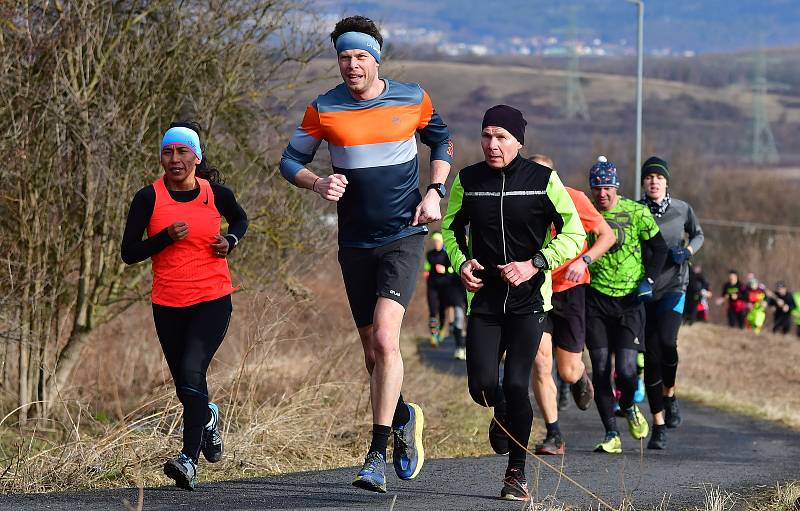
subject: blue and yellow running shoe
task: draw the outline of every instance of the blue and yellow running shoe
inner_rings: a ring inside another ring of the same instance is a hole
[[[405,425],[393,428],[394,443],[393,448],[393,464],[397,475],[400,479],[407,480],[413,479],[419,474],[424,462],[423,432],[424,424],[424,416],[420,406],[413,403],[406,403],[410,416],[409,420]]]
[[[374,451],[367,453],[363,467],[358,473],[352,484],[356,487],[370,491],[381,493],[386,493],[386,482],[385,471],[386,463],[383,455]]]

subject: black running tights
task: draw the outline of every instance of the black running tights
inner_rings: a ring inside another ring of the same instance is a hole
[[[509,466],[524,469],[527,451],[516,442],[527,448],[533,416],[528,392],[533,362],[542,336],[544,315],[540,314],[494,316],[494,315],[469,315],[466,344],[468,380],[469,391],[474,401],[483,406],[496,407],[496,414],[505,408],[506,424],[513,439],[510,443]],[[506,356],[502,389],[499,383],[499,363],[504,352]]]
[[[617,374],[616,384],[621,392],[619,404],[622,409],[626,409],[633,405],[633,397],[637,383],[637,368],[636,359],[639,351],[632,349],[617,348],[613,353],[607,348],[597,348],[589,351],[592,365],[592,380],[595,391],[595,402],[606,432],[617,431],[616,419],[613,412],[614,398],[612,385],[613,371]],[[614,368],[612,371],[612,353],[614,357]]]
[[[654,415],[664,410],[663,388],[670,388],[675,385],[678,361],[677,339],[682,320],[683,306],[683,295],[679,293],[668,293],[659,300],[646,304],[645,344],[646,348],[644,376],[648,400],[651,412]]]
[[[428,279],[426,292],[430,318],[438,318],[440,328],[444,325],[445,319],[445,313],[447,305],[447,296],[449,283],[441,279],[434,277],[437,280]]]
[[[197,462],[202,441],[203,430],[210,417],[208,406],[209,399],[206,378],[206,373],[212,358],[224,339],[229,324],[232,308],[231,297],[228,295],[217,299],[200,303],[186,307],[173,307],[153,304],[153,314],[157,334],[174,382],[177,395],[183,406],[183,452]]]

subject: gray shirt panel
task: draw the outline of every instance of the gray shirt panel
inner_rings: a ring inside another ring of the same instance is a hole
[[[697,253],[703,245],[704,239],[703,231],[691,206],[686,202],[672,198],[669,206],[663,215],[655,218],[664,239],[670,249],[677,246],[686,247],[691,247],[693,255]],[[668,255],[665,265],[654,286],[654,297],[658,298],[668,292],[685,292],[688,286],[689,274],[688,261],[680,266],[675,264]]]

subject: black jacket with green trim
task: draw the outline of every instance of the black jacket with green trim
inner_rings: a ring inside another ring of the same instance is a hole
[[[552,289],[549,271],[540,271],[530,280],[516,287],[511,286],[502,280],[497,265],[530,260],[540,251],[551,269],[577,256],[582,249],[586,236],[578,214],[572,201],[556,173],[549,168],[518,156],[503,169],[493,169],[483,161],[460,170],[451,188],[447,212],[442,223],[442,232],[448,254],[457,272],[468,259],[476,259],[485,269],[475,274],[483,280],[483,286],[471,299],[470,312],[478,314],[526,314],[549,310]],[[556,236],[550,239],[550,225],[555,227]]]

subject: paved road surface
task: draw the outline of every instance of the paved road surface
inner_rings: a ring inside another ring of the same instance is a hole
[[[682,509],[702,502],[704,495],[703,485],[717,485],[729,490],[740,491],[781,481],[800,479],[800,434],[769,423],[732,415],[683,402],[682,406],[684,421],[679,429],[669,431],[668,450],[659,452],[645,450],[643,459],[638,444],[623,431],[623,456],[595,454],[591,449],[603,434],[595,408],[580,413],[573,405],[562,413],[562,429],[569,445],[563,468],[567,474],[616,507],[624,495],[632,500],[637,509],[651,509],[669,493],[669,509]],[[390,492],[385,495],[374,495],[350,487],[355,468],[293,474],[274,477],[202,485],[197,492],[190,493],[167,487],[145,489],[144,510],[222,510],[229,511],[293,509],[352,510],[415,510],[513,510],[522,508],[520,503],[504,502],[497,498],[506,461],[504,457],[491,457],[427,461],[419,478],[414,481],[400,481],[391,473],[388,481]],[[114,490],[28,496],[18,495],[0,497],[0,510],[70,510],[125,509],[121,500],[137,501],[137,489]],[[534,460],[529,463],[528,473],[530,485],[540,499],[555,496],[558,502],[582,509],[599,509],[596,501]],[[421,348],[424,361],[442,370],[464,374],[463,362],[451,360],[451,347],[437,349]],[[549,457],[547,461],[558,465],[562,459]]]

